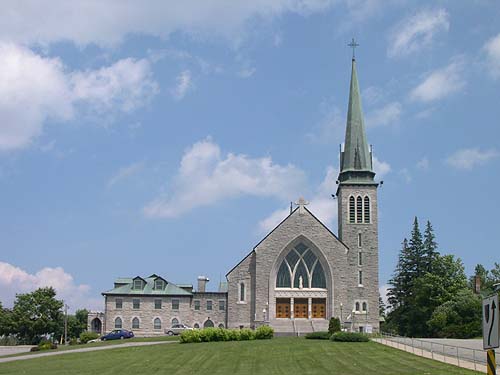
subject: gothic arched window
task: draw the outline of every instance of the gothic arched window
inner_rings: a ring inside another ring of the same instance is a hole
[[[362,311],[365,312],[367,311],[367,304],[368,303],[364,302],[362,304]]]
[[[122,319],[119,317],[118,316],[115,320],[114,324],[116,329],[121,329],[122,327]]]
[[[204,327],[205,328],[214,327],[214,325],[213,320],[212,322],[209,318],[206,322],[205,320]]]
[[[179,324],[179,320],[177,318],[173,318],[171,322],[173,328],[174,325],[178,325]]]
[[[154,321],[154,329],[157,330],[161,329],[161,320],[159,318],[155,318]]]
[[[367,196],[365,196],[364,199],[364,223],[370,223],[370,198]]]
[[[349,222],[351,223],[355,223],[355,198],[352,196],[350,196],[349,199]]]
[[[138,318],[136,317],[134,317],[132,321],[132,329],[139,329],[140,327],[140,322]]]
[[[313,288],[326,288],[326,280],[324,271],[316,255],[306,246],[302,243],[300,243],[288,253],[280,265],[276,279],[276,288],[304,288],[308,289]]]
[[[361,223],[363,222],[362,218],[363,210],[363,204],[362,197],[360,196],[358,196],[356,200],[356,223]]]

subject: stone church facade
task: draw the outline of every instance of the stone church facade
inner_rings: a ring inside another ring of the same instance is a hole
[[[117,280],[112,290],[102,293],[105,298],[105,312],[89,314],[89,330],[101,324],[103,333],[118,328],[132,329],[137,335],[163,334],[172,324],[183,323],[196,328],[211,326],[234,328],[255,328],[261,325],[272,325],[277,332],[297,332],[302,333],[327,329],[329,317],[340,317],[343,327],[349,330],[375,332],[379,330],[378,234],[377,183],[374,178],[372,154],[367,142],[355,62],[353,58],[345,141],[340,157],[340,172],[334,197],[338,203],[338,231],[337,236],[307,209],[307,203],[301,197],[296,208],[226,275],[227,283],[223,283],[217,292],[207,292],[205,286],[207,279],[200,276],[198,290],[194,290],[192,285],[176,285],[156,275]]]

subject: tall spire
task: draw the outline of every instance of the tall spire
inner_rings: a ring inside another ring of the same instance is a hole
[[[356,61],[354,57],[352,60],[352,68],[346,130],[344,150],[341,154],[341,165],[339,178],[340,182],[349,181],[349,182],[360,181],[373,181],[374,175],[372,164],[372,156],[368,145],[365,128],[361,102],[361,98],[356,69]]]

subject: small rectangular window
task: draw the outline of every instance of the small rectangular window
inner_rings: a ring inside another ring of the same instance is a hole
[[[242,281],[240,284],[239,299],[240,302],[244,302],[245,300],[246,295],[245,294],[245,285]]]
[[[361,266],[363,265],[363,259],[362,254],[363,256],[362,252],[358,252],[358,265]]]
[[[121,298],[117,298],[116,300],[115,298],[115,308],[118,309],[122,309],[123,304],[123,300]]]
[[[194,309],[196,310],[200,310],[200,302],[199,300],[195,300],[194,303]]]
[[[133,309],[140,309],[140,299],[133,299]]]
[[[219,310],[221,311],[225,311],[225,300],[219,300]]]
[[[178,310],[179,308],[179,300],[177,299],[172,299],[172,310]]]
[[[155,283],[155,290],[162,290],[163,288],[163,280],[156,280]]]
[[[206,302],[206,309],[208,310],[212,310],[212,302],[213,301],[209,300],[207,301]]]
[[[162,300],[160,299],[155,299],[154,303],[155,309],[161,309],[162,307]]]
[[[142,280],[138,279],[134,280],[134,289],[142,289]]]
[[[363,285],[363,271],[359,270],[361,271],[358,271],[358,283],[359,285]]]
[[[362,234],[360,233],[358,233],[358,247],[362,247]]]

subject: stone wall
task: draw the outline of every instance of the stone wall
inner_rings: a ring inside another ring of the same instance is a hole
[[[255,254],[253,251],[227,275],[228,287],[228,328],[238,328],[243,327],[248,328],[253,327],[253,322],[255,314],[254,296],[255,284]],[[240,283],[244,283],[246,291],[244,301],[240,301]]]

